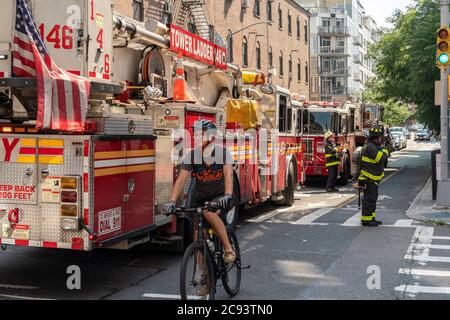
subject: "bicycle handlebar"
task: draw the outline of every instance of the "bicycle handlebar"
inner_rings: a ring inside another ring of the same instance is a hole
[[[187,213],[188,214],[196,213],[201,214],[205,214],[203,213],[207,211],[212,212],[216,212],[221,209],[216,203],[214,203],[206,202],[204,206],[203,207],[191,208],[188,209],[183,207],[178,208],[177,207],[175,212],[170,214],[164,214],[167,216],[183,214]]]

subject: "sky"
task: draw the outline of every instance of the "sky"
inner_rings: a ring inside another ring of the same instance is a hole
[[[374,18],[378,25],[383,26],[389,27],[390,25],[386,22],[386,18],[390,17],[394,10],[398,8],[404,11],[407,5],[411,4],[414,1],[410,0],[359,0],[366,9],[366,14],[370,15]]]

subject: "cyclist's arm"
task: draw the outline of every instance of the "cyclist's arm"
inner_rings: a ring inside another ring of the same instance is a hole
[[[185,184],[187,180],[190,175],[190,171],[189,171],[182,169],[181,169],[180,173],[174,185],[173,190],[171,195],[170,200],[176,202],[181,194],[183,190]]]
[[[227,165],[225,164],[223,168],[224,174],[225,192],[225,194],[233,195],[233,176],[234,178],[233,171],[233,166],[231,165]]]

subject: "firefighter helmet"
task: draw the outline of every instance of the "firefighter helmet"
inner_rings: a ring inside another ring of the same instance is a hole
[[[382,137],[384,134],[384,128],[382,126],[378,125],[375,125],[371,127],[369,131],[369,135],[371,138],[375,138]]]
[[[333,134],[331,131],[327,131],[324,135],[324,139],[327,140],[334,135]]]

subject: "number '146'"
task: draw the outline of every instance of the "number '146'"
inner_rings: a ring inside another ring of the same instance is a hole
[[[64,49],[69,50],[73,48],[73,29],[68,26],[62,26],[58,24],[54,25],[54,27],[46,34],[45,26],[43,23],[39,26],[39,30],[42,38],[48,43],[53,45],[55,49]]]

